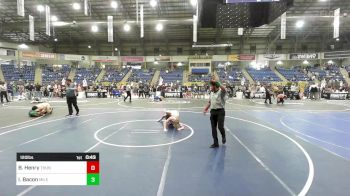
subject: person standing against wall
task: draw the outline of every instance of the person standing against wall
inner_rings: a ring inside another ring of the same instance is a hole
[[[67,116],[72,116],[73,114],[73,110],[72,105],[73,105],[76,111],[76,116],[79,116],[79,109],[77,105],[77,93],[76,88],[74,84],[75,83],[72,83],[71,79],[67,79],[66,82],[67,87],[66,88],[66,96],[67,102],[69,113]]]
[[[218,139],[217,134],[217,126],[222,136],[222,143],[225,144],[226,142],[226,136],[224,127],[225,115],[225,105],[228,95],[227,97],[227,92],[224,86],[223,86],[217,81],[213,79],[210,83],[211,87],[210,99],[204,110],[204,114],[206,114],[210,107],[210,119],[212,131],[212,135],[214,142],[210,147],[211,148],[215,148],[219,147]]]

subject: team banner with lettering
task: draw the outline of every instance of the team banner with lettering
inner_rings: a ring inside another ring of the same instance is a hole
[[[211,59],[214,57],[211,55],[192,55],[187,57],[189,58],[187,59],[196,59],[194,60],[199,59]]]
[[[239,61],[239,56],[237,55],[228,55],[228,61]]]
[[[243,54],[239,55],[228,55],[228,61],[251,61],[256,59],[256,56],[255,55],[247,54]]]
[[[52,53],[36,52],[22,51],[22,57],[26,58],[45,59],[54,59],[56,58],[56,54]]]
[[[50,7],[47,5],[45,5],[46,15],[46,34],[49,36],[51,36],[51,30],[50,32],[51,22],[51,18]]]
[[[314,59],[318,59],[319,57],[318,53],[301,53],[299,54],[290,54],[289,59],[292,60],[299,60]]]
[[[255,55],[247,54],[242,54],[240,55],[239,56],[239,60],[242,61],[251,61],[256,59],[256,56]]]
[[[32,41],[34,41],[34,17],[30,15],[29,16],[29,39]]]
[[[108,30],[108,42],[112,42],[114,41],[113,38],[113,16],[107,16]]]
[[[281,19],[281,37],[282,41],[284,39],[286,39],[286,12],[282,14]]]
[[[124,62],[144,62],[144,57],[142,56],[124,56],[120,58],[122,59],[121,60]]]
[[[113,62],[118,61],[119,58],[116,56],[91,56],[91,60],[97,62]]]
[[[339,8],[335,10],[334,11],[334,33],[333,38],[339,38],[339,34],[340,22],[340,8]]]
[[[155,57],[154,60],[155,61],[168,62],[172,61],[170,59],[172,58],[169,56],[157,56],[159,57]]]
[[[89,61],[89,57],[84,55],[75,55],[65,54],[61,54],[60,57],[61,60],[74,61]]]
[[[20,16],[24,17],[25,15],[24,4],[24,0],[17,0],[17,14]]]
[[[274,61],[279,60],[287,60],[287,55],[285,54],[264,54],[262,55],[258,55],[257,59],[259,60],[257,61],[264,60],[272,61],[276,60]]]

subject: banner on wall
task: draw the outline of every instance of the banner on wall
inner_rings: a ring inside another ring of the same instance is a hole
[[[336,51],[334,52],[325,52],[324,54],[324,58],[327,59],[337,59],[346,58],[350,58],[350,51]]]
[[[24,1],[25,0],[17,0],[17,14],[20,16],[24,17],[25,16]]]
[[[214,57],[210,55],[192,55],[187,57],[189,58],[187,59],[211,59]]]
[[[335,10],[334,11],[334,21],[333,25],[334,27],[334,31],[333,38],[339,38],[340,22],[340,8],[339,8]]]
[[[286,12],[282,14],[281,19],[281,37],[282,41],[284,39],[286,39]]]
[[[14,50],[7,50],[7,56],[16,56],[16,51]]]
[[[7,50],[5,49],[0,49],[0,56],[7,56]]]
[[[299,60],[314,59],[318,59],[319,57],[318,53],[300,53],[298,54],[290,54],[289,57],[290,60]]]
[[[124,62],[124,66],[126,66],[128,68],[137,69],[141,69],[142,67],[142,63],[140,62]]]
[[[75,55],[65,54],[61,54],[60,57],[61,60],[76,61],[89,61],[89,57],[85,55]]]
[[[154,61],[168,62],[172,61],[170,59],[172,58],[169,56],[157,56],[159,57],[154,57]]]
[[[107,16],[107,20],[108,32],[108,42],[114,42],[113,37],[113,16]]]
[[[119,58],[116,56],[91,56],[91,60],[97,62],[111,62],[118,61]]]
[[[88,0],[84,0],[84,15],[87,16],[89,15],[88,9],[89,7],[88,3],[89,4]]]
[[[251,61],[256,59],[256,56],[254,55],[246,54],[243,54],[239,55],[228,55],[228,61]]]
[[[258,55],[257,59],[260,60],[285,60],[287,59],[287,55],[285,54],[265,54],[261,55]]]
[[[239,61],[239,56],[237,55],[228,55],[228,61]]]
[[[122,59],[121,60],[124,62],[144,62],[144,57],[142,56],[124,56],[120,58]]]
[[[47,5],[45,5],[46,15],[46,35],[51,36],[51,18],[50,7]]]
[[[22,55],[22,57],[27,58],[34,58],[49,59],[54,59],[56,58],[56,54],[52,53],[36,52],[24,52],[23,50]]]
[[[34,41],[34,17],[30,15],[29,16],[29,39],[32,41]]]

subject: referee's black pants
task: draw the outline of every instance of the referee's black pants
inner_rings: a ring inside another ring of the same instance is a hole
[[[267,94],[265,98],[265,102],[263,103],[267,103],[267,100],[269,100],[269,103],[272,104],[271,97],[271,95]]]
[[[214,145],[218,145],[217,128],[217,126],[221,134],[222,138],[222,139],[226,139],[225,131],[224,126],[225,114],[225,110],[223,109],[211,109],[210,114],[211,114],[210,118],[212,130],[212,136],[214,141]]]
[[[67,102],[69,113],[69,115],[72,115],[73,114],[73,110],[72,105],[73,105],[75,109],[77,114],[79,113],[79,109],[77,105],[77,97],[75,96],[73,97],[67,97]]]
[[[1,103],[3,103],[3,99],[5,96],[6,101],[9,102],[8,98],[7,93],[6,91],[1,91],[0,93],[1,99]]]
[[[129,98],[129,102],[131,102],[131,91],[126,91],[127,95],[124,99],[124,103],[126,99]]]

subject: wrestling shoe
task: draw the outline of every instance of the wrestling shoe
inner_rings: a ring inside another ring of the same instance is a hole
[[[218,148],[220,146],[217,144],[213,144],[209,147],[212,148]]]

